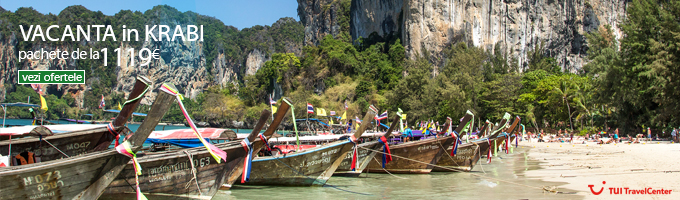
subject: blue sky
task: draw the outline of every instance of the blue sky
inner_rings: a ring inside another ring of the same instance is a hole
[[[216,17],[227,25],[231,25],[240,29],[251,27],[255,25],[271,25],[277,20],[282,17],[292,17],[298,20],[297,11],[297,1],[293,0],[225,0],[220,1],[216,0],[112,0],[96,1],[74,0],[0,0],[0,6],[7,10],[14,12],[20,7],[32,7],[36,10],[45,14],[50,13],[57,14],[66,7],[73,5],[82,5],[90,10],[97,11],[101,11],[107,15],[112,15],[122,10],[145,11],[152,8],[153,6],[166,4],[175,8],[182,12],[191,11],[204,15]]]

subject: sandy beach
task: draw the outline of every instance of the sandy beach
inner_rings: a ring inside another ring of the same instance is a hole
[[[680,144],[667,142],[649,142],[642,144],[607,144],[599,145],[593,142],[585,144],[553,143],[541,143],[524,141],[520,143],[520,148],[528,148],[527,159],[539,161],[541,169],[525,171],[527,178],[535,178],[549,182],[561,182],[566,184],[557,186],[556,190],[574,191],[586,199],[680,199]],[[634,194],[639,192],[671,193],[669,194]],[[601,192],[598,196],[592,193],[589,185],[593,185],[594,192]]]

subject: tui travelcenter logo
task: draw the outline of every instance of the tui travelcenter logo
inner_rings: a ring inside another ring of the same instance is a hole
[[[590,190],[593,195],[599,195],[606,191],[605,189],[608,189],[610,195],[670,195],[672,191],[673,190],[667,190],[662,188],[660,189],[656,189],[651,187],[636,189],[634,188],[632,189],[628,187],[608,187],[610,188],[601,187],[598,189],[593,185],[588,185],[588,186]],[[604,181],[602,182],[603,186],[607,183]]]

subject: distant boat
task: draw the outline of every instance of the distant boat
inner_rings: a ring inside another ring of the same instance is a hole
[[[452,145],[455,137],[438,135],[433,137],[431,136],[421,135],[423,139],[411,141],[394,145],[389,145],[394,159],[383,168],[381,164],[382,163],[370,162],[366,170],[370,173],[393,173],[416,174],[429,174],[434,166],[445,153],[446,149]],[[465,125],[471,120],[473,116],[469,114],[466,114],[456,129],[456,132],[461,132]],[[414,135],[418,135],[418,132],[414,130]],[[378,158],[382,155],[377,155],[374,157]],[[447,126],[444,130],[448,129]],[[419,162],[412,161],[414,160]]]
[[[320,186],[325,184],[342,162],[346,154],[351,151],[354,145],[349,139],[341,139],[331,143],[282,155],[258,157],[253,160],[252,165],[252,172],[250,176],[250,180],[244,184],[251,185],[267,185],[290,186]],[[359,139],[366,129],[369,123],[363,123],[353,136]],[[370,109],[365,115],[364,120],[370,121],[377,113]]]
[[[377,151],[382,151],[384,146],[379,140],[380,136],[384,137],[389,140],[392,135],[393,130],[398,126],[400,116],[395,116],[395,117],[388,129],[384,134],[374,134],[368,137],[364,137],[361,139],[372,139],[372,141],[367,142],[357,145],[360,147],[357,151],[357,162],[355,165],[355,170],[351,169],[353,158],[353,153],[348,153],[345,157],[340,165],[333,175],[337,176],[358,177],[371,162],[376,162],[380,160],[378,158],[382,157],[382,153],[378,155]],[[371,149],[375,151],[372,151],[366,149]]]
[[[107,125],[72,125],[23,126],[0,129],[0,135],[9,139],[0,141],[0,154],[12,157],[22,153],[34,155],[35,160],[29,159],[28,163],[35,162],[41,162],[65,158],[93,151],[98,151],[107,149],[112,142],[117,138],[118,134],[125,130],[125,123],[142,98],[138,98],[137,100],[130,102],[123,108],[124,112],[119,113],[116,119],[111,122],[111,126],[107,129]],[[145,89],[152,83],[145,77],[138,78],[128,99],[145,95]],[[43,131],[34,131],[37,129],[47,129]]]

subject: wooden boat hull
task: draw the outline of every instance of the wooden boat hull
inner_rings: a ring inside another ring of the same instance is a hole
[[[374,158],[378,152],[366,150],[368,149],[362,149],[365,148],[381,151],[384,146],[378,141],[373,141],[365,143],[357,145],[362,148],[358,149],[356,168],[353,172],[351,169],[351,165],[353,154],[353,150],[346,154],[341,164],[333,174],[333,176],[358,177],[362,172],[366,168],[370,162],[374,162]]]
[[[170,198],[181,199],[211,199],[232,174],[238,173],[237,178],[241,171],[236,169],[242,169],[243,162],[247,153],[241,145],[239,141],[215,145],[227,153],[226,161],[218,164],[207,150],[203,147],[154,153],[138,154],[138,160],[142,170],[142,175],[139,175],[140,188],[146,197],[164,199]],[[134,185],[135,181],[134,167],[130,161],[123,170],[109,186],[104,190],[104,196],[117,198],[122,194],[134,195],[137,191],[129,185]],[[192,171],[191,161],[196,171],[196,180]],[[190,162],[189,154],[193,157]]]
[[[446,155],[442,156],[437,165],[455,169],[461,171],[468,172],[472,170],[481,157],[481,156],[487,154],[482,154],[482,152],[487,153],[490,146],[487,140],[479,140],[481,141],[471,142],[459,145],[458,149],[455,156],[451,156],[450,153],[453,148],[452,145],[446,150]],[[434,167],[432,171],[437,172],[452,172],[453,170],[448,169],[439,167]]]
[[[441,136],[439,137],[416,141],[394,145],[390,145],[390,149],[393,156],[392,161],[386,164],[385,169],[383,169],[381,163],[375,162],[370,162],[366,170],[370,173],[386,173],[386,171],[393,173],[420,174],[425,174],[430,173],[433,167],[445,152],[445,149],[452,145],[454,138],[447,136]],[[382,158],[382,154],[378,153],[374,157],[380,161]],[[398,157],[404,157],[410,159],[416,160],[421,162],[416,162],[400,158]]]
[[[325,184],[335,171],[344,159],[346,154],[352,149],[353,144],[346,140],[331,143],[323,146],[305,150],[305,151],[290,153],[284,156],[271,157],[273,156],[255,158],[252,163],[250,179],[244,184],[251,185],[267,185],[290,186],[321,186]]]
[[[0,168],[0,193],[3,199],[73,199],[78,198],[81,194],[85,190],[102,176],[113,176],[118,175],[106,169],[111,169],[109,160],[129,160],[129,158],[124,156],[113,150],[93,153],[86,155],[45,162],[38,165],[33,165],[29,167],[6,167]]]
[[[41,162],[60,159],[67,157],[58,151],[60,150],[70,157],[71,156],[75,156],[92,151],[97,146],[97,142],[106,134],[109,134],[106,127],[92,129],[43,137],[42,141],[37,137],[27,137],[3,141],[0,141],[0,154],[4,155],[8,155],[9,145],[11,142],[11,148],[12,156],[23,152],[31,152],[35,154],[36,158],[39,158]],[[48,141],[58,149],[58,150],[51,146],[46,141]]]

